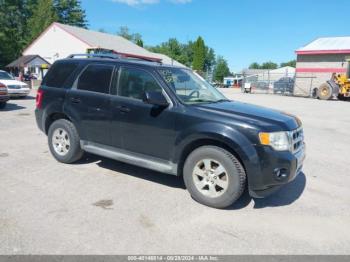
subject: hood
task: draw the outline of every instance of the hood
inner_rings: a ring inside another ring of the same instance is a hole
[[[235,101],[227,101],[218,103],[202,104],[197,106],[198,109],[204,111],[209,111],[215,113],[219,113],[226,116],[234,118],[246,124],[250,124],[256,126],[258,126],[265,131],[269,132],[274,131],[284,131],[293,130],[299,127],[301,124],[300,120],[296,117],[290,114],[283,112],[254,105]]]
[[[7,86],[11,85],[15,85],[26,86],[28,85],[20,81],[14,80],[10,80],[0,79],[0,83],[1,83]]]

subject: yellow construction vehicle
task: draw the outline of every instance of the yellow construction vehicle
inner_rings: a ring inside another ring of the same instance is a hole
[[[334,73],[333,72],[331,80],[328,81],[320,86],[317,91],[317,97],[322,100],[329,100],[335,97],[339,99],[339,100],[343,100],[350,99],[350,63],[348,63],[348,69],[346,74],[342,74]]]

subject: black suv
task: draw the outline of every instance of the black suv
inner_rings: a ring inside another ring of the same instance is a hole
[[[50,151],[57,160],[64,163],[71,163],[78,160],[87,152],[177,176],[182,176],[188,190],[194,199],[203,204],[218,208],[228,207],[239,198],[247,184],[251,197],[264,197],[291,181],[301,172],[304,158],[304,146],[302,125],[298,118],[288,114],[256,106],[229,100],[190,69],[165,65],[154,62],[139,61],[105,56],[88,56],[84,58],[72,57],[55,62],[47,74],[37,94],[36,103],[36,120],[39,127],[48,137]]]

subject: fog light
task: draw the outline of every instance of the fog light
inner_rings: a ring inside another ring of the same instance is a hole
[[[280,180],[278,181],[286,179],[288,176],[287,169],[283,168],[276,168],[273,173],[276,180]]]

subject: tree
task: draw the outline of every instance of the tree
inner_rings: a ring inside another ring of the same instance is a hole
[[[275,63],[270,61],[266,62],[264,62],[264,63],[260,65],[260,64],[256,62],[252,63],[249,67],[249,69],[277,69],[278,67],[279,66]]]
[[[130,41],[131,41],[139,46],[143,47],[144,44],[142,39],[142,35],[138,33],[131,33],[128,27],[126,26],[121,26],[118,31],[117,34],[118,35]]]
[[[260,69],[261,65],[260,67],[259,63],[255,62],[251,64],[250,63],[249,69]]]
[[[208,72],[209,71],[210,71],[215,64],[216,62],[215,52],[213,48],[206,47],[205,61],[204,70]]]
[[[186,55],[187,51],[189,51],[186,47],[186,46],[181,44],[176,38],[171,38],[166,42],[164,42],[154,47],[148,47],[146,48],[152,52],[164,54],[177,61],[186,65],[188,65],[188,58]]]
[[[27,8],[26,2],[22,0],[0,0],[0,67],[3,67],[21,55],[21,51],[26,44],[26,32]]]
[[[30,30],[29,39],[27,40],[31,41],[37,37],[45,29],[53,22],[57,21],[58,19],[57,14],[54,9],[52,0],[38,0],[37,5],[28,21],[28,27]]]
[[[203,72],[205,68],[205,64],[206,52],[204,40],[200,37],[198,37],[194,45],[194,54],[192,66],[194,70],[198,70],[199,72]]]
[[[216,63],[216,65],[214,71],[214,80],[219,82],[223,82],[224,77],[228,76],[231,74],[226,60],[221,56],[218,56]]]
[[[143,40],[142,39],[138,39],[137,41],[136,39],[136,44],[141,47],[143,47],[144,43],[143,45]]]
[[[193,42],[194,41],[189,41],[184,44],[180,43],[176,38],[171,38],[166,42],[164,42],[159,45],[151,47],[151,46],[145,47],[152,52],[164,54],[177,61],[189,67],[193,66],[195,50],[196,50],[197,41]],[[211,72],[215,64],[216,60],[215,53],[214,49],[204,45],[204,68],[200,71]]]
[[[54,8],[57,14],[58,18],[58,22],[74,26],[85,28],[88,26],[86,18],[85,10],[83,10],[81,6],[81,2],[78,0],[54,0]]]
[[[278,67],[279,66],[275,63],[270,61],[268,62],[266,62],[261,65],[261,69],[277,69]]]
[[[290,61],[281,63],[280,66],[281,67],[283,67],[290,66],[295,68],[296,66],[296,60],[292,60]]]
[[[132,35],[131,35],[128,27],[126,26],[120,26],[118,33],[117,31],[117,35],[118,35],[130,41],[132,40]]]

